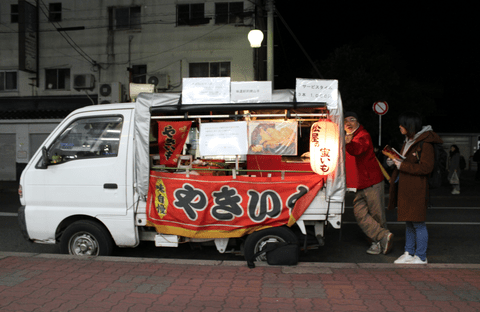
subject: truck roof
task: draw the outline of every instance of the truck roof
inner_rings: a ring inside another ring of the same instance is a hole
[[[135,103],[131,102],[132,103],[124,103],[106,104],[92,105],[83,107],[78,109],[71,113],[71,114],[84,113],[82,112],[97,111],[113,110],[124,109],[134,109],[135,107]]]

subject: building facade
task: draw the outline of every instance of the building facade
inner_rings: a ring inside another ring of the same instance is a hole
[[[443,148],[449,153],[451,145],[456,145],[459,149],[461,155],[465,157],[466,163],[466,170],[478,170],[477,163],[473,161],[473,156],[476,151],[480,149],[480,133],[439,133],[439,134],[443,141]]]
[[[231,77],[232,81],[254,81],[254,52],[247,39],[248,32],[252,29],[255,8],[254,1],[198,0],[78,0],[3,0],[0,4],[0,163],[0,180],[14,180],[41,143],[61,119],[74,109],[87,105],[130,101],[129,83],[154,85],[156,92],[178,92],[182,90],[182,78],[187,77]]]

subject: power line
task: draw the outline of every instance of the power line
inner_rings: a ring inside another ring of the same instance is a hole
[[[310,63],[320,78],[323,78],[323,76],[320,72],[316,65],[310,57],[306,51],[303,47],[298,39],[288,25],[278,10],[279,9],[275,9],[276,14],[277,14],[281,21],[292,36],[295,41]]]
[[[57,30],[62,27],[57,21],[58,26],[61,26],[57,27],[54,23],[49,17],[49,16],[45,11],[40,4],[39,8],[42,12],[45,15],[52,25],[65,40],[75,51],[92,65],[96,66],[96,61],[87,54],[67,33],[63,34],[65,33]],[[47,8],[43,1],[41,0],[40,1],[40,3],[42,3],[46,10]]]
[[[177,23],[176,18],[176,13],[162,13],[164,12],[156,14],[142,14],[142,19],[152,17],[166,17],[167,19],[173,17],[172,21],[154,20],[143,22],[139,25],[151,25],[160,24],[164,25],[175,24]],[[69,23],[77,21],[98,21],[102,23],[108,22],[109,18],[99,17],[100,18],[95,17],[91,18],[78,18],[68,19]],[[98,12],[102,8],[96,7],[99,9],[81,10],[75,9],[75,13],[82,12]],[[108,28],[111,26],[107,24],[107,25],[88,27],[84,29],[95,29]],[[211,12],[205,11],[205,17],[215,18],[216,14],[215,12]],[[244,13],[253,12],[253,6],[247,6],[243,11]],[[47,20],[45,21],[39,21],[40,24],[45,23],[52,23],[46,14]],[[40,32],[51,32],[57,30],[40,30]],[[18,31],[6,32],[0,32],[1,33],[18,33]],[[9,28],[6,23],[0,23],[2,25]],[[42,4],[46,7],[42,0]],[[7,14],[1,14],[4,15],[9,15]]]
[[[160,21],[149,21],[140,23],[139,25],[175,25],[177,21],[167,22],[163,21],[159,20]],[[109,28],[112,26],[108,25],[102,25],[98,26],[82,26],[85,30],[89,30],[102,29]],[[13,30],[12,28],[7,25],[3,23],[0,23],[0,25],[2,25],[5,27],[12,29],[12,31],[0,31],[0,34],[16,34],[20,33],[16,30]],[[40,34],[41,33],[55,32],[59,30],[55,29],[47,29],[39,30]],[[48,21],[49,25],[53,22]]]
[[[45,10],[49,11],[46,5],[42,0],[40,0],[42,6],[39,7],[43,14],[47,18],[47,22],[51,24],[54,28],[54,30],[43,30],[39,32],[49,32],[54,31],[58,32],[71,47],[83,58],[88,61],[91,65],[96,66],[100,65],[82,49],[67,33],[60,31],[61,27],[60,23],[56,22],[57,25],[50,19],[48,14]],[[137,61],[142,60],[160,55],[174,50],[203,38],[216,31],[221,29],[226,26],[232,26],[229,24],[222,24],[217,26],[212,30],[206,33],[187,42],[181,44],[177,46],[164,51],[159,52],[152,55],[141,57],[131,61]],[[154,21],[144,22],[140,25],[165,24],[176,24],[176,21],[170,22],[165,22],[161,21]],[[85,30],[93,29],[110,28],[110,25],[105,25],[103,26],[89,27],[85,27]],[[126,63],[100,63],[106,65],[115,65],[124,64]],[[160,14],[164,16],[168,16],[170,14],[162,14]],[[154,16],[157,14],[152,14],[149,16]],[[11,33],[9,32],[0,32],[1,33]],[[244,12],[248,11],[248,7]],[[216,14],[212,14],[213,17]],[[98,20],[104,20],[103,18]]]
[[[217,27],[216,26],[213,30],[206,33],[189,41],[167,50],[156,53],[152,55],[139,58],[131,61],[137,61],[152,57],[157,56],[161,54],[166,53],[181,47],[187,45],[200,39],[207,36],[212,33],[223,28],[224,27],[228,25],[229,24],[227,24]]]

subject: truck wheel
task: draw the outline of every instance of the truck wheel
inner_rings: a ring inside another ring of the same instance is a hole
[[[95,222],[87,220],[80,220],[69,225],[63,234],[61,240],[60,245],[62,253],[80,256],[110,256],[113,250],[114,244],[109,232],[102,226]]]
[[[250,259],[258,252],[264,249],[267,243],[274,242],[278,242],[297,243],[297,237],[290,228],[282,226],[282,227],[269,228],[255,232],[249,235],[245,241],[244,254],[246,260]],[[266,255],[264,254],[254,259],[257,261],[266,261]]]

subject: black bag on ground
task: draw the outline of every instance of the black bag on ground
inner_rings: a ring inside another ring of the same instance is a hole
[[[251,259],[247,259],[247,263],[249,268],[254,268],[255,266],[254,262],[256,258],[266,253],[267,263],[270,265],[295,265],[298,263],[299,255],[299,249],[297,243],[277,242],[272,242],[266,244],[263,250],[254,254]]]

